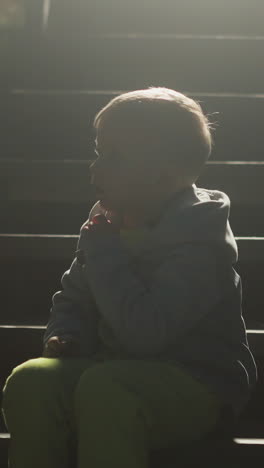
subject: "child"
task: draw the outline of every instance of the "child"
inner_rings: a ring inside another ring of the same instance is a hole
[[[8,378],[3,391],[3,412],[11,438],[9,457],[11,468],[67,467],[72,453],[79,468],[104,468],[109,465],[118,468],[147,468],[149,452],[181,441],[198,439],[212,432],[221,417],[222,410],[228,408],[233,415],[238,415],[246,405],[257,379],[256,365],[248,346],[241,306],[241,279],[233,267],[238,259],[237,247],[229,222],[230,200],[224,192],[196,188],[195,183],[211,153],[212,145],[210,125],[199,104],[181,93],[165,88],[150,88],[119,95],[107,104],[95,118],[94,125],[97,131],[97,159],[91,166],[92,182],[97,190],[98,198],[80,232],[75,258],[70,268],[62,276],[62,290],[54,294],[50,318],[45,332],[43,357],[32,359],[16,367]],[[68,445],[73,439],[77,445]]]

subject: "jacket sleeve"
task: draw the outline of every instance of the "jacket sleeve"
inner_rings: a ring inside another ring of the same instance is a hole
[[[56,292],[52,297],[52,306],[50,310],[50,315],[43,338],[43,347],[52,336],[60,336],[66,334],[76,337],[80,344],[82,354],[89,355],[96,351],[98,337],[97,333],[98,317],[97,309],[90,291],[88,285],[84,283],[80,266],[75,258],[72,263],[71,267],[63,274],[61,280],[62,290]]]
[[[52,306],[50,310],[50,315],[43,338],[43,347],[52,336],[68,334],[78,338],[80,345],[82,354],[89,355],[96,351],[98,343],[98,324],[99,316],[95,301],[88,284],[83,275],[83,272],[80,264],[75,257],[69,269],[63,273],[61,280],[62,290],[56,292],[52,297]],[[81,236],[81,232],[80,234],[75,255],[79,252],[79,245]],[[94,206],[90,212],[89,218],[95,214]]]

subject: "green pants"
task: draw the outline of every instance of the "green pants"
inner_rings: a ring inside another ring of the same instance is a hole
[[[221,405],[216,396],[209,391],[200,383],[174,365],[152,360],[130,360],[119,358],[96,359],[96,355],[91,358],[38,358],[29,360],[14,368],[3,387],[2,411],[7,428],[11,435],[9,450],[9,468],[69,468],[73,460],[75,468],[105,468],[111,466],[118,468],[148,468],[148,451],[174,445],[180,441],[200,438],[213,428],[219,417]]]

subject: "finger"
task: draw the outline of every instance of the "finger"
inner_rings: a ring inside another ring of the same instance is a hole
[[[91,224],[92,223],[97,225],[102,224],[107,225],[108,221],[105,216],[101,214],[98,214],[96,215],[92,218]]]
[[[112,225],[107,220],[107,224],[98,224],[90,223],[84,227],[86,231],[94,233],[101,232],[103,233],[108,232],[112,229]]]
[[[66,343],[64,342],[71,343],[76,343],[78,342],[77,338],[70,335],[64,335],[59,338],[59,342],[61,342]]]
[[[66,345],[67,347],[67,343],[65,342],[66,343],[58,342],[53,342],[48,345],[48,349],[49,349],[53,351],[57,351],[63,348],[65,348]]]

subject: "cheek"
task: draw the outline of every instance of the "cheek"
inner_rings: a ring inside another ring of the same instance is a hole
[[[151,181],[150,172],[149,168],[145,168],[140,165],[136,167],[132,166],[120,169],[121,170],[116,171],[114,176],[112,180],[113,193],[118,197],[122,197],[124,201],[135,200],[139,199],[148,192],[152,191],[152,186]]]
[[[118,173],[117,179],[117,185],[123,193],[128,193],[132,190],[138,185],[139,177],[139,173],[133,168],[126,168],[124,169]]]

